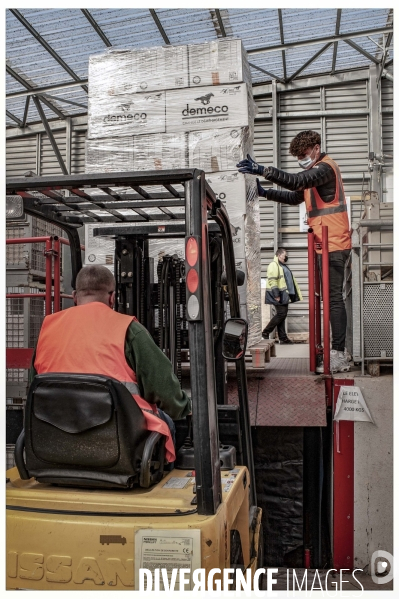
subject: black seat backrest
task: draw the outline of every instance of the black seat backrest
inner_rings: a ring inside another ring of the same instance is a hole
[[[128,389],[120,382],[112,378],[98,375],[53,373],[37,375],[30,386],[25,411],[25,438],[26,468],[30,477],[35,477],[38,481],[77,486],[130,488],[139,481],[140,466],[145,443],[150,433],[147,429],[144,416]]]

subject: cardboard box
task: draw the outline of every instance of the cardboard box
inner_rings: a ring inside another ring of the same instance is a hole
[[[178,88],[188,87],[188,49],[186,45],[161,47],[156,47],[118,50],[113,49],[102,54],[89,56],[89,97],[113,96]]]
[[[188,45],[189,69],[189,81],[190,87],[201,87],[206,86],[245,82],[251,84],[251,76],[246,53],[243,47],[241,40],[226,38],[205,43]]]
[[[199,89],[185,89],[174,91],[166,91],[166,132],[198,131],[210,129],[246,127],[253,123],[251,108],[248,88],[246,84],[242,83],[237,85],[226,85],[215,87],[203,87]]]
[[[85,146],[85,173],[106,172],[111,172],[134,171],[134,139],[132,135],[128,137],[117,137],[93,139],[87,139]]]
[[[240,128],[226,129],[225,128],[191,132],[188,135],[189,161],[190,167],[201,169],[207,172],[211,172],[235,170],[237,162],[243,159],[252,148],[253,144],[253,136],[251,135],[249,126]]]
[[[248,176],[241,174],[237,170],[233,171],[226,171],[214,173],[207,173],[205,176],[207,182],[215,193],[216,197],[224,203],[230,215],[230,210],[240,210],[242,215],[246,214],[246,198],[248,182]]]
[[[153,133],[165,133],[165,91],[126,95],[89,97],[88,108],[88,139],[110,137],[120,137]]]
[[[230,172],[212,173],[206,175],[206,180],[215,193],[217,198],[225,204],[229,217],[232,228],[235,255],[252,258],[254,252],[260,252],[260,231],[259,208],[259,200],[257,195],[254,177],[250,175],[244,175],[235,171]]]
[[[132,75],[132,51],[128,49],[113,49],[101,54],[89,56],[88,74],[89,92],[89,98],[99,98],[105,96],[109,96],[130,94],[138,90],[134,82]]]
[[[86,173],[97,172],[139,171],[146,170],[162,170],[186,168],[188,164],[188,156],[186,140],[186,134],[159,134],[91,139],[86,140]]]
[[[104,225],[104,223],[98,224],[95,223],[91,224],[85,224],[85,264],[105,265],[113,268],[114,261],[115,243],[114,239],[106,237],[95,237],[93,233],[94,229]]]
[[[238,288],[240,307],[241,313],[241,317],[246,319],[248,323],[248,341],[247,348],[259,341],[261,337],[262,325],[262,299],[260,275],[260,255],[259,257],[259,265],[245,258],[235,258],[236,268],[245,272],[246,276],[244,285]]]
[[[157,170],[182,169],[188,167],[188,158],[186,136],[184,133],[171,134],[156,134],[139,136],[134,138],[134,170],[140,171],[143,170]]]
[[[137,91],[165,90],[170,89],[180,89],[188,86],[188,52],[186,44],[179,46],[164,46],[140,49],[133,52],[133,71],[134,77],[137,82]]]

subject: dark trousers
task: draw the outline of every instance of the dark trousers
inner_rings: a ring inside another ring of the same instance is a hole
[[[271,334],[275,327],[277,327],[278,335],[280,341],[287,339],[287,334],[285,328],[285,322],[288,312],[288,304],[282,305],[278,304],[273,306],[276,310],[276,313],[270,321],[263,331],[264,334]]]
[[[350,254],[350,250],[329,252],[329,289],[330,311],[330,320],[332,336],[332,349],[344,352],[345,347],[346,332],[347,322],[347,316],[343,296],[343,288],[345,264]],[[319,253],[318,258],[318,263],[321,277],[322,277],[321,266],[322,257]]]

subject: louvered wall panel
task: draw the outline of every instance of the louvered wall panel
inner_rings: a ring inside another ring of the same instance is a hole
[[[6,177],[14,177],[23,176],[28,171],[36,172],[37,135],[7,139],[6,144]]]
[[[85,172],[85,147],[86,131],[82,130],[72,130],[71,151],[71,174],[80,174]]]
[[[267,118],[271,116],[272,112],[272,97],[273,96],[269,95],[267,96],[259,97],[256,99],[256,103],[258,110],[256,117],[257,119],[260,118]]]
[[[363,81],[348,83],[344,85],[330,86],[325,86],[325,110],[343,110],[368,109],[368,101],[367,80]]]
[[[306,91],[305,95],[302,90],[286,92],[281,92],[279,95],[279,112],[284,113],[283,112],[320,110],[321,104],[320,88],[311,88]]]
[[[42,134],[41,138],[40,155],[40,175],[45,176],[62,174],[62,170],[53,149],[49,138],[46,134]],[[61,155],[66,165],[66,134],[65,130],[53,132],[54,137]]]
[[[367,116],[353,116],[349,117],[326,117],[326,142],[325,149],[330,156],[336,160],[340,168],[344,183],[345,185],[346,175],[348,180],[355,177],[361,180],[363,172],[368,174],[368,154],[369,150],[368,137],[368,121]]]
[[[393,93],[393,82],[385,78],[381,82],[381,93],[382,115],[382,130],[383,152],[393,156],[393,100],[394,102]],[[387,159],[386,162],[393,162]]]
[[[381,93],[382,115],[382,144],[384,157],[385,169],[383,180],[383,202],[394,202],[393,185],[393,164],[394,146],[393,137],[394,133],[393,124],[393,82],[388,79],[384,78],[381,81]],[[388,70],[392,75],[392,66]]]

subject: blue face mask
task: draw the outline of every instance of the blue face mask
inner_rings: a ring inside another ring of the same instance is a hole
[[[307,169],[315,163],[316,159],[311,157],[313,152],[313,149],[311,153],[311,154],[307,156],[302,160],[298,160],[298,162],[299,166],[303,169]]]

